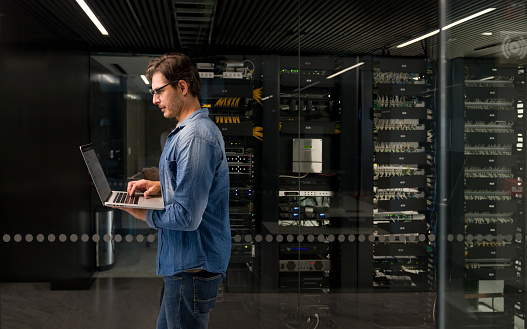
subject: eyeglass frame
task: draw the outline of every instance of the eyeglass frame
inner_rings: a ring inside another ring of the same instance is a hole
[[[173,81],[166,84],[158,88],[154,89],[149,89],[149,91],[152,95],[154,97],[160,97],[159,91],[160,91],[164,88],[171,84],[176,83],[177,83],[182,80],[177,80],[179,81]]]

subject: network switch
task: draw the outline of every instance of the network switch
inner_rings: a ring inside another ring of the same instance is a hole
[[[307,196],[322,197],[329,197],[333,196],[334,192],[332,191],[279,191],[278,197],[283,197],[298,196],[303,197]]]

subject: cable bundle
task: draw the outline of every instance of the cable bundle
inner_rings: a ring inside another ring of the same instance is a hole
[[[240,123],[240,119],[239,117],[221,116],[217,116],[216,119],[216,123],[232,123],[237,124],[235,123]]]
[[[255,126],[254,128],[253,126],[253,136],[258,139],[258,140],[263,141],[263,127],[259,127]]]
[[[253,99],[257,101],[259,104],[263,106],[262,100],[263,88],[264,87],[259,87],[261,88],[253,89]]]

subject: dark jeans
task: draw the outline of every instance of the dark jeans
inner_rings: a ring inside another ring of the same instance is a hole
[[[222,281],[222,275],[205,271],[192,273],[186,272],[173,276],[164,277],[164,289],[159,317],[157,323],[157,329],[205,329],[208,327],[209,313],[215,306],[219,286]]]

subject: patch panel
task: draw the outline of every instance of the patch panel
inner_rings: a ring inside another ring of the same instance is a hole
[[[228,79],[243,79],[243,72],[229,71],[225,71],[227,72],[223,72],[223,78]]]
[[[244,163],[242,164],[252,163],[253,160],[253,156],[249,154],[244,154],[232,153],[228,152],[230,153],[226,153],[227,161],[229,164],[238,163]]]
[[[305,197],[309,196],[320,197],[330,197],[334,195],[334,191],[279,191],[278,196],[281,197],[291,197],[298,196]]]
[[[202,79],[213,79],[214,77],[214,72],[206,72],[200,71],[199,73],[199,77]]]
[[[331,270],[331,264],[330,260],[319,260],[316,259],[312,260],[280,260],[279,263],[280,272],[315,271],[327,271]]]
[[[253,168],[251,164],[228,164],[230,174],[252,174],[253,172]]]
[[[425,215],[421,213],[416,212],[410,213],[399,212],[395,213],[389,213],[379,212],[381,213],[377,213],[373,216],[374,221],[406,221],[419,220],[423,220],[425,219]]]

